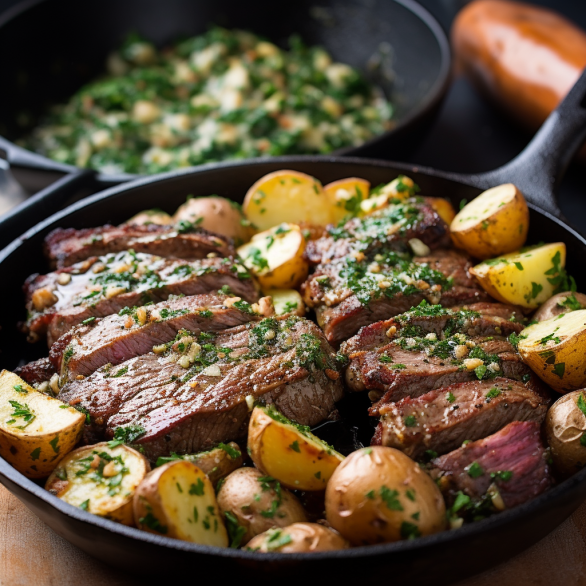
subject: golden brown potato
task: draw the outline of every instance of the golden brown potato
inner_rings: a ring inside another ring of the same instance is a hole
[[[274,528],[256,536],[248,544],[246,549],[263,553],[269,552],[288,553],[307,553],[345,549],[349,547],[349,543],[336,532],[317,523],[296,523],[284,528]]]
[[[182,460],[190,462],[195,465],[207,475],[214,486],[223,478],[235,470],[241,467],[243,463],[242,453],[238,445],[234,441],[227,444],[220,443],[217,447],[207,451],[194,454],[190,454],[179,456],[162,457],[158,458],[156,465],[158,467],[170,462],[178,460]]]
[[[294,523],[307,521],[305,512],[296,497],[273,478],[265,475],[255,468],[240,468],[229,475],[221,485],[217,497],[220,509],[225,518],[234,545],[235,536],[239,536],[239,544],[244,545],[255,536],[273,527],[284,527]]]
[[[273,289],[266,291],[266,295],[271,297],[272,299],[276,315],[285,315],[290,314],[302,317],[306,314],[306,309],[302,297],[299,292],[293,289]]]
[[[253,410],[249,424],[248,439],[248,452],[258,469],[277,480],[284,486],[305,491],[324,490],[328,481],[344,457],[305,428],[291,422],[272,406],[263,407],[257,406]]]
[[[223,197],[215,196],[190,198],[178,208],[173,217],[173,222],[188,222],[196,224],[210,231],[232,238],[237,245],[247,242],[252,236],[254,232],[250,222],[246,219],[239,204]]]
[[[293,289],[304,281],[308,273],[308,264],[303,255],[306,245],[306,241],[299,227],[294,224],[283,223],[269,230],[256,234],[250,242],[238,248],[238,255],[242,258],[245,265],[257,278],[263,289]]]
[[[19,471],[29,478],[46,478],[58,463],[77,443],[83,430],[85,416],[80,412],[58,400],[36,390],[11,371],[2,370],[0,374],[0,455]]]
[[[438,532],[445,528],[446,520],[444,500],[438,488],[431,478],[410,458],[396,449],[379,446],[374,446],[353,452],[335,471],[328,484],[326,491],[326,516],[329,524],[354,545],[362,545],[396,541],[402,539],[409,539]]]
[[[370,184],[367,180],[354,177],[333,181],[322,188],[331,202],[332,208],[332,217],[331,221],[336,224],[348,215],[357,213],[360,209],[361,202],[369,197],[370,188]]]
[[[561,314],[557,317],[531,325],[521,332],[518,347],[519,352],[525,363],[545,382],[557,391],[563,393],[581,388],[586,387],[586,310],[578,310],[565,314]]]
[[[517,252],[501,256],[495,259],[487,260],[469,270],[478,280],[485,291],[499,301],[531,309],[535,309],[552,296],[564,277],[564,270],[566,258],[566,245],[560,242],[545,245],[525,248]]]
[[[568,291],[556,294],[541,305],[532,318],[538,322],[547,320],[562,314],[577,310],[586,308],[586,295],[585,294]]]
[[[414,196],[419,190],[419,188],[410,177],[404,175],[400,175],[387,184],[378,186],[372,190],[368,198],[362,201],[360,205],[361,214],[368,214],[380,209],[397,200],[402,200]]]
[[[435,197],[428,197],[424,199],[436,211],[441,218],[446,224],[450,225],[455,218],[456,214],[451,202],[447,199]]]
[[[150,466],[145,457],[135,450],[123,444],[110,448],[108,441],[93,445],[81,447],[69,453],[59,464],[48,479],[45,488],[66,502],[94,514],[128,525],[134,525],[132,501],[134,492],[150,470]]]
[[[152,224],[161,225],[170,225],[173,221],[170,215],[163,211],[156,209],[146,210],[140,212],[124,223],[127,225],[148,225]]]
[[[140,484],[134,494],[133,505],[135,522],[140,529],[153,533],[201,544],[222,547],[228,547],[228,536],[217,503],[214,489],[207,475],[193,463],[182,460],[178,460],[166,464],[152,471]]]
[[[586,465],[586,396],[584,388],[569,393],[558,399],[549,409],[545,421],[545,432],[554,466],[558,472],[564,476],[568,476],[574,473]]]
[[[466,205],[455,217],[450,225],[451,237],[456,247],[463,249],[474,257],[481,259],[491,258],[518,250],[525,244],[529,226],[529,211],[524,196],[514,185],[509,183],[492,188],[482,193]]]
[[[289,170],[282,170],[267,174],[257,181],[249,190],[246,195],[243,206],[244,213],[249,220],[262,231],[286,222],[296,223],[307,222],[318,225],[325,226],[333,221],[334,205],[325,193],[321,184],[317,179],[303,173]]]

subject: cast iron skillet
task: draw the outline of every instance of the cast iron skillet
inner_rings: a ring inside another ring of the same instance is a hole
[[[447,90],[450,70],[450,53],[448,41],[441,27],[430,14],[413,0],[297,0],[293,2],[280,2],[273,0],[164,0],[26,0],[0,18],[0,55],[12,57],[3,59],[1,73],[4,87],[10,87],[11,92],[0,92],[0,151],[4,150],[17,179],[34,193],[45,186],[57,175],[72,172],[74,167],[58,163],[20,148],[12,142],[33,126],[49,105],[65,101],[80,87],[103,72],[105,58],[110,51],[119,46],[129,32],[135,31],[163,46],[179,37],[203,33],[209,24],[248,29],[283,45],[291,34],[298,32],[307,43],[325,46],[336,59],[353,65],[364,71],[369,58],[378,52],[381,43],[391,44],[393,82],[376,79],[395,104],[397,125],[394,129],[369,141],[363,146],[338,152],[364,156],[400,157],[410,145],[415,144],[432,120]],[[135,177],[129,175],[99,175],[101,189]],[[33,168],[37,173],[22,173]]]
[[[586,495],[586,469],[530,502],[480,522],[416,540],[326,553],[288,555],[278,554],[259,555],[243,551],[205,547],[138,531],[89,514],[59,500],[0,460],[0,481],[56,532],[90,554],[130,572],[170,579],[193,575],[276,584],[299,580],[316,582],[318,578],[345,583],[378,584],[391,579],[395,584],[434,585],[451,583],[503,561],[542,538],[576,509]],[[24,310],[20,285],[30,273],[47,269],[41,254],[42,238],[54,227],[86,227],[121,222],[142,209],[157,206],[172,212],[189,194],[200,195],[215,193],[241,201],[248,187],[263,174],[286,167],[314,175],[324,182],[350,176],[364,177],[375,185],[393,179],[399,172],[408,174],[421,186],[423,194],[448,197],[456,204],[463,198],[473,198],[484,188],[508,181],[516,182],[530,202],[531,220],[529,243],[541,240],[566,242],[568,271],[576,277],[579,290],[586,290],[583,260],[586,255],[586,240],[562,220],[552,193],[570,158],[586,135],[586,71],[558,109],[554,111],[526,150],[509,164],[488,174],[465,176],[380,161],[332,157],[290,157],[213,165],[141,179],[101,192],[56,214],[34,227],[0,253],[0,272],[5,280],[0,336],[2,367],[10,368],[47,350],[27,344],[14,325]]]

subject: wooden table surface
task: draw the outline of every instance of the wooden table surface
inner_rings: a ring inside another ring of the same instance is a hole
[[[103,586],[144,586],[146,582],[123,574],[90,557],[59,537],[4,488],[0,484],[0,586]],[[456,586],[586,586],[586,502],[576,512],[557,529],[533,547],[510,561],[471,579],[461,582]]]

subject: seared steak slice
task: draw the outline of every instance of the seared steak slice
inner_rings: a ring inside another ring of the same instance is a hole
[[[502,378],[461,383],[434,390],[415,398],[405,398],[398,402],[383,405],[380,409],[381,419],[376,441],[401,450],[414,459],[421,458],[428,449],[442,455],[459,447],[466,440],[476,440],[494,433],[512,421],[534,421],[541,423],[545,416],[549,401],[520,382]]]
[[[255,399],[274,404],[288,417],[304,425],[315,425],[330,415],[343,392],[334,352],[315,323],[302,318],[270,318],[232,328],[216,334],[182,332],[159,354],[151,353],[131,359],[115,369],[102,368],[86,379],[69,382],[60,392],[60,399],[88,410],[92,423],[85,438],[93,440],[102,437],[111,438],[118,427],[141,426],[145,433],[137,440],[150,460],[173,452],[184,453],[206,449],[220,442],[245,436],[252,403]]]
[[[102,317],[116,313],[126,306],[138,306],[167,299],[171,295],[196,295],[224,289],[250,302],[258,300],[258,293],[247,269],[238,262],[217,257],[188,261],[167,259],[148,254],[125,251],[120,253],[91,258],[67,268],[45,275],[31,275],[24,285],[28,314],[27,328],[33,338],[47,332],[49,346],[74,326],[92,317]]]
[[[72,265],[88,258],[131,249],[135,251],[171,258],[190,260],[206,258],[211,252],[221,257],[235,257],[235,251],[231,243],[223,236],[212,233],[192,225],[164,226],[154,224],[142,225],[131,224],[118,227],[109,225],[78,230],[71,228],[64,229],[58,228],[49,233],[45,239],[45,253],[53,268],[60,268]]]
[[[87,376],[106,364],[117,365],[133,357],[148,353],[154,347],[168,342],[174,338],[178,331],[185,329],[195,332],[206,331],[218,331],[260,319],[260,312],[272,314],[272,306],[264,299],[258,304],[251,305],[235,297],[209,294],[168,300],[154,305],[137,308],[126,308],[119,313],[73,328],[53,345],[50,351],[51,360],[61,374],[61,384],[80,376]]]
[[[369,390],[371,399],[378,402],[371,410],[371,415],[378,415],[378,410],[382,404],[399,400],[407,396],[416,397],[431,390],[456,383],[494,377],[498,375],[520,380],[531,375],[531,371],[521,360],[514,347],[504,336],[521,331],[523,327],[520,323],[510,321],[502,317],[471,310],[454,311],[437,306],[419,306],[413,310],[386,321],[376,323],[362,329],[359,334],[342,345],[341,350],[351,361],[346,373],[346,380],[351,389],[356,391]],[[490,311],[490,304],[480,304],[481,310]]]
[[[30,385],[38,384],[50,380],[53,374],[57,372],[49,357],[46,357],[29,363],[15,369],[14,372]]]
[[[362,253],[356,253],[317,267],[315,273],[303,284],[303,293],[306,304],[315,309],[318,321],[330,343],[337,344],[353,335],[362,327],[380,320],[389,318],[409,310],[423,300],[448,307],[488,300],[488,296],[476,283],[468,270],[472,266],[467,257],[454,250],[441,250],[428,257],[414,257],[405,253],[388,252],[367,256]]]
[[[484,504],[490,500],[492,505],[497,504],[497,509],[512,508],[534,498],[549,488],[554,482],[547,463],[546,451],[540,437],[540,426],[535,422],[512,422],[496,433],[484,439],[472,442],[432,461],[432,472],[449,503],[453,502],[459,491],[472,498],[473,507]]]
[[[386,250],[409,251],[409,240],[416,238],[432,249],[450,245],[450,240],[447,225],[430,205],[421,197],[400,200],[366,216],[353,218],[340,227],[328,227],[326,236],[307,242],[305,256],[311,264],[328,263],[334,259],[344,257],[352,251],[361,251],[374,250],[382,247]]]

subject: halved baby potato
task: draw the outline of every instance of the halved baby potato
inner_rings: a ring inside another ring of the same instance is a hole
[[[484,192],[466,205],[455,217],[450,226],[452,239],[456,247],[463,249],[476,258],[485,259],[512,252],[523,246],[526,240],[529,226],[529,211],[524,196],[514,185],[509,183],[492,188]]]
[[[190,462],[179,460],[164,465],[151,472],[141,483],[134,495],[134,519],[140,529],[157,534],[206,545],[228,547],[228,535],[217,504],[214,488],[207,475],[199,468]]]
[[[555,295],[546,301],[535,313],[532,319],[539,322],[547,320],[562,314],[586,308],[586,295],[581,293],[566,291]]]
[[[276,315],[283,315],[290,314],[297,315],[301,317],[305,315],[305,306],[302,297],[299,292],[293,289],[273,289],[266,292],[266,294],[272,298]]]
[[[531,325],[521,332],[518,347],[519,353],[523,359],[541,379],[557,391],[562,393],[586,387],[586,310],[578,310],[565,314],[561,314],[554,318]]]
[[[373,189],[368,198],[362,201],[360,205],[362,214],[367,214],[371,213],[388,205],[393,200],[401,200],[414,196],[419,189],[412,179],[404,175],[400,175],[387,184],[379,186]]]
[[[138,213],[127,221],[124,223],[127,225],[149,225],[153,224],[158,225],[170,225],[173,221],[172,217],[164,211],[157,209],[152,209],[148,210],[144,210]]]
[[[217,447],[207,451],[194,454],[180,455],[182,456],[175,455],[168,457],[159,457],[156,463],[157,468],[167,463],[179,460],[187,461],[195,465],[206,474],[214,486],[223,478],[235,470],[241,467],[243,463],[242,454],[238,445],[234,441],[227,444],[222,443]]]
[[[324,186],[324,191],[331,203],[332,209],[332,217],[331,221],[336,224],[351,213],[353,215],[360,211],[361,202],[369,197],[370,187],[370,183],[364,179],[354,177],[350,177],[332,182]]]
[[[59,498],[72,505],[83,509],[89,512],[130,526],[134,525],[133,508],[132,501],[134,492],[150,470],[150,465],[144,456],[124,443],[111,448],[108,441],[97,444],[76,449],[63,458],[46,482],[45,488]]]
[[[48,396],[34,389],[14,373],[4,370],[0,374],[0,455],[20,472],[30,478],[44,478],[48,476],[60,460],[75,446],[82,432],[85,419],[83,414],[57,399]]]
[[[238,248],[238,253],[247,268],[257,277],[262,289],[293,289],[304,281],[308,273],[308,264],[303,256],[306,245],[306,241],[299,227],[295,224],[284,223],[254,236],[251,241]]]
[[[343,456],[310,432],[309,429],[291,422],[272,406],[263,407],[257,406],[253,410],[249,425],[248,440],[248,451],[257,468],[280,482],[288,488],[309,491],[324,490],[328,481],[340,463],[344,460]]]
[[[447,199],[435,197],[429,197],[425,199],[429,204],[437,213],[446,224],[450,225],[454,219],[456,215],[456,213],[451,202]]]
[[[537,308],[554,294],[555,290],[562,284],[565,275],[566,245],[560,242],[531,247],[493,259],[485,261],[469,270],[477,278],[481,285],[488,293],[499,301],[532,309]]]
[[[325,194],[321,183],[316,179],[306,174],[290,170],[281,170],[266,175],[257,181],[248,191],[244,199],[243,208],[246,218],[261,230],[265,230],[284,222],[290,222],[294,223],[305,222],[324,226],[332,222],[332,212],[333,208],[330,198]]]

